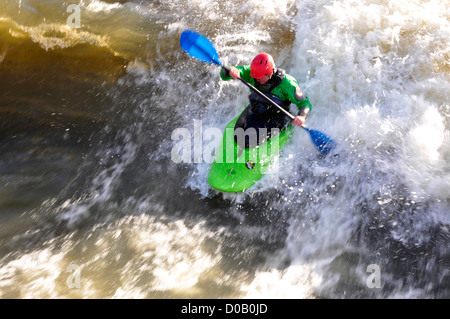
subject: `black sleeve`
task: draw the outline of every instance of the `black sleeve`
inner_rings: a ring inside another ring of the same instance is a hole
[[[221,73],[222,77],[226,78],[230,77],[230,73],[228,68],[222,67],[221,69]]]

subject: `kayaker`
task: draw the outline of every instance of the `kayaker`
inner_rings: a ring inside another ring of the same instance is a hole
[[[305,122],[311,107],[308,97],[304,95],[295,78],[288,74],[282,69],[276,68],[273,57],[267,53],[259,53],[253,60],[250,65],[238,66],[233,66],[221,69],[220,75],[223,80],[236,79],[240,77],[251,84],[289,112],[289,106],[292,102],[298,107],[298,111],[297,115],[293,121],[277,108],[268,103],[262,98],[254,92],[249,96],[250,104],[246,117],[251,116],[266,123],[262,125],[268,128],[275,127],[282,129],[290,123],[301,127]],[[247,126],[243,123],[242,127]]]

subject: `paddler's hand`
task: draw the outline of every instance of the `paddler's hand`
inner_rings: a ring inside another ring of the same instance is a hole
[[[303,126],[306,120],[306,117],[304,116],[298,116],[294,118],[293,123],[293,124],[298,126],[301,127]]]
[[[238,78],[240,78],[240,72],[237,68],[232,66],[233,67],[229,67],[229,73],[231,77],[235,80]]]

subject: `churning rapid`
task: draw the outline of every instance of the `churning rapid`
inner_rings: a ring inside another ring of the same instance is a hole
[[[370,0],[354,1],[308,0],[246,1],[226,0],[108,1],[92,0],[72,1],[9,0],[0,2],[0,298],[450,298],[450,101],[450,8],[446,0]],[[258,52],[271,52],[277,65],[296,78],[313,105],[306,124],[325,133],[338,142],[337,156],[319,156],[305,131],[296,129],[291,143],[283,149],[276,168],[245,194],[227,195],[213,190],[206,181],[210,163],[193,159],[195,151],[212,142],[205,137],[201,145],[192,145],[192,161],[173,161],[174,129],[181,128],[193,133],[196,126],[223,129],[247,103],[248,89],[237,81],[220,81],[218,67],[193,60],[179,49],[179,36],[185,28],[198,31],[211,39],[225,65],[247,65]]]

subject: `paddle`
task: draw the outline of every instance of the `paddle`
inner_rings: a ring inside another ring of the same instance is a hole
[[[216,64],[228,70],[223,64],[219,58],[217,51],[211,42],[204,36],[196,32],[189,30],[182,31],[180,38],[180,45],[183,50],[191,56],[203,62]],[[309,133],[312,141],[317,148],[322,154],[326,155],[336,146],[336,142],[322,132],[316,130],[310,129],[303,125],[302,127]],[[254,91],[268,102],[281,110],[292,119],[296,117],[274,102],[251,84],[240,78],[238,78],[241,82]]]

